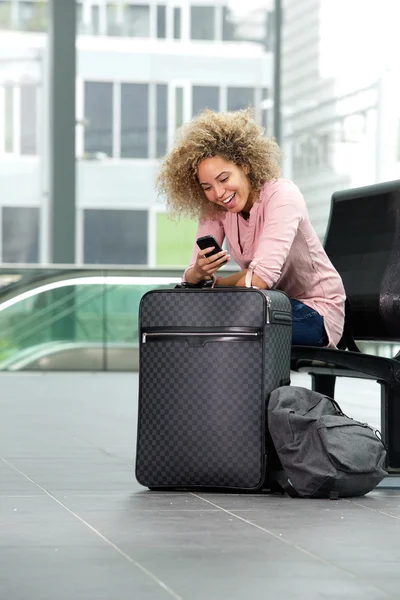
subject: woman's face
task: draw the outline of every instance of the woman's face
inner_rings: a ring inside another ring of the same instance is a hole
[[[254,202],[250,195],[251,189],[250,182],[244,169],[231,162],[227,162],[219,156],[207,158],[199,163],[197,169],[197,176],[200,184],[208,200],[224,208],[230,212],[238,213],[241,212],[249,212]]]

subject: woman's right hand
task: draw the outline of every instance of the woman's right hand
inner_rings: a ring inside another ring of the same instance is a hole
[[[227,263],[230,259],[228,252],[224,250],[212,256],[208,257],[206,255],[213,250],[213,246],[200,250],[197,255],[196,261],[191,270],[192,272],[192,276],[197,279],[197,283],[202,280],[211,279],[214,273],[223,265]]]

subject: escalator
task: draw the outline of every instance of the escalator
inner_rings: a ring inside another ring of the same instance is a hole
[[[138,369],[138,312],[140,300],[145,292],[154,288],[173,287],[180,279],[181,271],[141,269],[82,269],[78,268],[24,269],[2,268],[0,274],[0,371],[130,371]]]

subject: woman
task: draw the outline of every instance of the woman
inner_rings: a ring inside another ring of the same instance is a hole
[[[215,273],[230,257],[225,250],[207,258],[212,246],[200,251],[195,243],[190,264],[183,275],[183,281],[194,283],[213,278],[216,286],[256,287],[260,289],[275,289],[284,291],[291,299],[293,319],[292,343],[310,345],[335,347],[343,332],[345,295],[341,278],[328,258],[310,222],[303,196],[293,182],[280,178],[279,149],[273,138],[265,138],[248,110],[219,114],[207,109],[182,129],[176,145],[163,161],[157,181],[159,192],[166,194],[168,207],[175,213],[198,217],[199,223],[196,238],[211,234],[221,246],[226,236],[231,255],[242,270],[229,276],[216,278]]]

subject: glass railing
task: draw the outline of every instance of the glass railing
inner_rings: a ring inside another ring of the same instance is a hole
[[[0,370],[16,371],[23,370],[56,370],[129,371],[138,369],[138,314],[141,297],[150,289],[173,288],[180,280],[182,270],[130,268],[82,268],[65,266],[58,268],[0,267]]]
[[[138,370],[138,316],[140,299],[150,289],[173,288],[180,280],[183,269],[149,269],[141,267],[80,268],[75,266],[49,267],[25,267],[1,266],[0,271],[0,371],[134,371]],[[385,356],[397,352],[400,346],[363,342],[363,351]],[[227,275],[230,270],[224,267]]]

